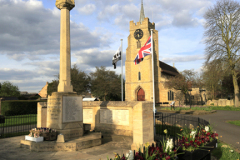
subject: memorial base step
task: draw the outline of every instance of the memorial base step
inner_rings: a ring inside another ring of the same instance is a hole
[[[31,141],[23,140],[22,139],[20,143],[20,147],[26,148],[31,150],[32,151],[36,151],[40,152],[45,151],[51,152],[58,151],[77,151],[83,149],[92,147],[96,146],[101,145],[102,142],[101,138],[102,136],[101,132],[90,132],[90,133],[81,137],[76,139],[72,139],[65,142],[48,141],[38,142],[38,143]]]

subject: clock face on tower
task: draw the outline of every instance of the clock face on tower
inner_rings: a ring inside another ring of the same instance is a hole
[[[139,40],[140,39],[143,37],[143,31],[141,29],[137,29],[134,33],[134,35],[135,39]]]

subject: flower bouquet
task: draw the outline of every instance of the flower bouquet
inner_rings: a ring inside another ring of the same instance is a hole
[[[204,157],[209,156],[209,152],[216,148],[217,141],[218,137],[218,134],[217,133],[213,133],[212,128],[209,126],[205,126],[205,128],[201,127],[199,127],[196,129],[188,129],[190,128],[181,129],[182,133],[180,134],[179,135],[178,146],[180,147],[178,151],[178,153],[185,153],[181,155],[179,155],[179,159],[189,160],[193,160],[201,159]]]
[[[175,160],[177,156],[177,150],[178,149],[174,148],[173,139],[168,138],[165,140],[162,141],[160,146],[151,146],[147,143],[144,148],[140,148],[138,152],[135,153],[137,154],[133,154],[132,151],[126,154],[126,158],[124,155],[122,157],[117,154],[115,154],[115,159],[113,160]],[[167,134],[167,130],[165,128],[164,133]]]
[[[30,130],[30,132],[29,136],[34,137],[36,138],[40,136],[44,137],[44,140],[47,141],[52,141],[57,139],[57,133],[55,129],[47,128],[32,128],[34,129]]]

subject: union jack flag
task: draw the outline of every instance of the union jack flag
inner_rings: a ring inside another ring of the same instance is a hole
[[[152,46],[151,41],[151,36],[150,36],[145,44],[139,51],[134,61],[135,65],[141,63],[139,62],[143,61],[143,58],[151,54],[151,50]]]

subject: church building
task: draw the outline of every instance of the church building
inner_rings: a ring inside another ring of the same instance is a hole
[[[151,34],[151,29],[153,29],[152,41],[153,45],[154,67],[154,74],[155,96],[155,103],[171,103],[174,99],[174,90],[165,88],[164,84],[169,76],[175,76],[179,74],[176,68],[169,65],[159,60],[158,34],[158,32],[155,28],[155,22],[149,22],[149,18],[145,18],[143,5],[142,1],[141,6],[140,17],[139,22],[135,23],[132,21],[130,21],[130,33],[128,37],[128,46],[126,50],[125,74],[126,78],[125,87],[125,101],[153,101],[153,92],[152,59],[152,55],[146,56],[143,61],[135,65],[134,60],[141,47],[146,43]]]

